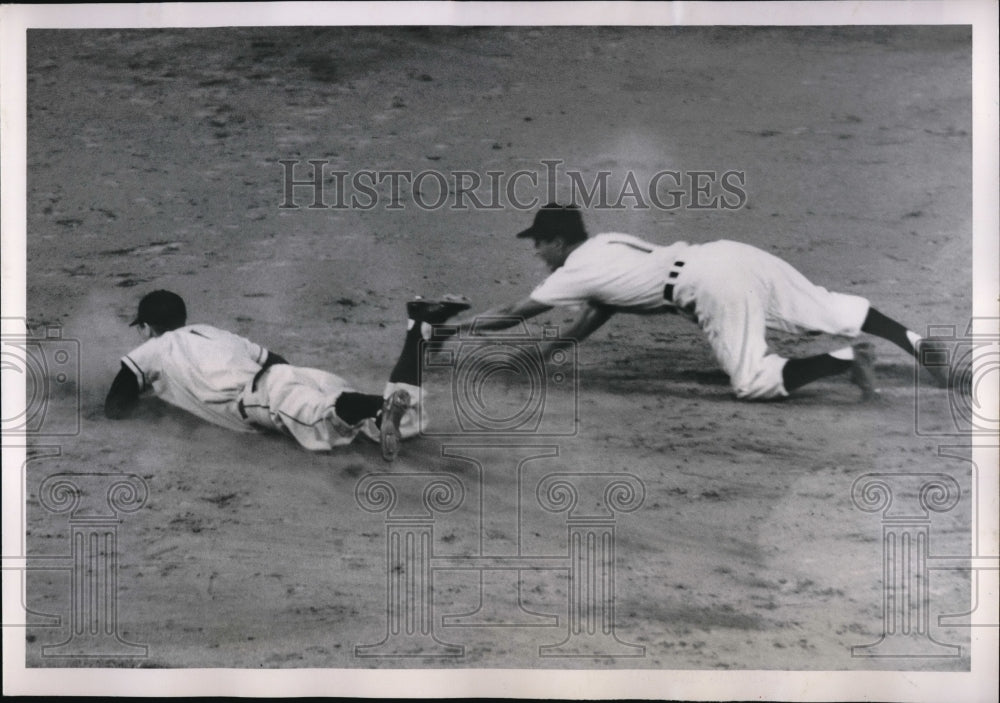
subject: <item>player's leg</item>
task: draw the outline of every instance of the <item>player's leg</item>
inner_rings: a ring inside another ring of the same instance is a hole
[[[869,300],[860,296],[832,292],[812,282],[789,263],[767,252],[751,248],[753,252],[743,257],[754,269],[768,290],[768,327],[793,333],[818,332],[854,338],[858,336],[870,308]]]
[[[351,443],[360,431],[381,442],[384,459],[393,460],[398,452],[400,416],[411,406],[409,392],[400,388],[385,396],[354,392],[341,377],[321,370],[284,365],[272,367],[259,379],[258,388],[243,406],[253,420],[289,434],[304,448],[320,452]]]
[[[384,459],[388,461],[394,460],[399,451],[400,431],[400,419],[410,408],[412,403],[410,393],[402,388],[394,388],[384,396],[347,391],[340,393],[335,402],[334,409],[337,417],[353,427],[358,427],[359,431],[364,431],[366,425],[370,426],[365,434],[373,438],[376,430]],[[374,424],[374,429],[369,428]]]
[[[420,348],[409,335],[394,373],[394,381],[383,395],[360,393],[352,390],[343,378],[325,371],[282,364],[271,367],[258,379],[257,388],[244,394],[242,407],[251,422],[292,435],[306,450],[321,451],[348,444],[361,432],[381,443],[384,457],[390,461],[397,454],[399,437],[415,434],[420,430],[400,431],[401,418],[413,405],[407,386],[416,389],[417,373],[414,363]]]
[[[469,308],[467,300],[458,296],[446,296],[433,299],[415,298],[407,303],[407,330],[402,349],[392,370],[384,394],[384,402],[379,422],[379,440],[385,459],[390,460],[397,454],[400,440],[418,435],[427,423],[427,414],[422,405],[424,392],[420,385],[420,357],[422,350],[422,343],[430,337],[434,325],[445,322],[454,315]]]
[[[351,391],[343,391],[335,400],[334,409],[337,416],[349,425],[356,425],[367,419],[376,420],[382,411],[383,397],[379,395],[362,393]]]
[[[725,272],[716,266],[700,266],[701,262],[691,261],[684,275],[692,282],[687,284],[687,290],[692,292],[695,303],[695,314],[720,366],[729,375],[731,387],[738,399],[765,399],[787,395],[782,383],[781,370],[785,363],[783,358],[769,352],[766,342],[765,296],[751,273],[736,266],[726,267]]]
[[[424,316],[420,313],[433,312],[432,306],[423,301],[411,301],[407,306],[408,315],[406,336],[400,353],[390,373],[389,382],[382,396],[352,392],[344,392],[339,396],[335,407],[338,415],[351,425],[373,418],[382,438],[386,433],[400,435],[400,408],[407,409],[410,402],[418,399],[420,394],[420,362],[421,344],[423,340],[422,325]]]
[[[341,395],[353,392],[346,381],[340,377],[321,370],[282,364],[269,367],[259,378],[255,389],[244,392],[242,409],[254,424],[274,429],[290,435],[304,448],[314,451],[322,451],[350,443],[360,430],[359,421],[348,413],[346,419],[338,415],[337,404]],[[363,394],[353,394],[361,403]],[[373,396],[379,403],[381,408],[381,397]],[[345,405],[341,404],[340,412],[344,412]]]
[[[823,332],[834,335],[856,337],[861,331],[863,322],[870,306],[863,297],[831,292],[814,284],[787,262],[765,251],[743,244],[739,259],[757,278],[756,287],[766,291],[766,327],[795,333],[808,332]],[[860,343],[826,353],[803,358],[789,359],[782,368],[782,383],[787,393],[819,379],[848,372],[850,380],[862,390],[864,400],[870,400],[876,397],[874,370],[874,349],[870,344]]]
[[[934,363],[924,363],[935,359],[934,351],[947,352],[947,347],[939,341],[923,338],[897,321],[885,315],[871,306],[860,330],[863,332],[877,336],[892,342],[917,359],[941,387],[948,387],[949,376],[947,367]]]
[[[349,412],[368,413],[374,420],[366,429],[365,434],[379,442],[384,459],[391,462],[398,453],[401,439],[420,434],[420,414],[418,405],[422,400],[419,359],[422,339],[420,324],[409,318],[402,349],[392,370],[382,396],[351,397],[345,400],[350,404]]]
[[[870,346],[858,345],[807,358],[787,359],[768,351],[765,337],[767,327],[796,331],[814,328],[801,323],[815,308],[817,317],[827,309],[810,301],[816,298],[828,299],[814,291],[815,287],[786,262],[748,245],[724,241],[704,246],[696,266],[683,275],[697,278],[696,315],[720,363],[729,375],[737,397],[743,399],[762,399],[779,397],[821,378],[847,372],[868,397],[874,394],[873,359]],[[858,333],[867,304],[865,300],[844,296],[832,314],[828,313],[816,322],[834,333]],[[802,290],[808,302],[800,305],[794,295]],[[706,258],[715,262],[711,268],[701,265]],[[726,266],[719,266],[717,261],[726,261]]]
[[[862,332],[881,337],[892,342],[912,356],[921,358],[921,350],[933,349],[934,340],[926,340],[876,309],[863,297],[834,292],[814,284],[788,263],[765,252],[757,254],[757,265],[763,267],[772,283],[772,299],[769,326],[790,331],[815,331],[855,338]],[[869,344],[863,354],[854,354],[850,347],[838,351],[836,358],[844,361],[852,357],[852,376],[871,376],[871,365],[865,357],[874,353]],[[940,385],[946,386],[948,382],[946,369],[933,365],[924,365]],[[818,371],[821,365],[816,365],[803,370],[803,376]],[[826,365],[832,369],[833,364],[827,360]],[[860,384],[867,394],[871,390]],[[796,378],[801,375],[794,369]]]
[[[877,396],[878,392],[875,386],[874,367],[875,356],[873,346],[867,343],[860,343],[846,347],[831,352],[803,358],[788,359],[782,371],[784,389],[789,392],[821,378],[850,371],[850,381],[862,389],[863,400],[874,400]]]
[[[461,296],[445,296],[434,299],[415,298],[407,303],[407,331],[402,350],[390,374],[389,381],[393,384],[404,384],[416,387],[420,385],[420,356],[422,342],[430,340],[433,333],[433,326],[444,323],[453,316],[469,308],[469,303]]]

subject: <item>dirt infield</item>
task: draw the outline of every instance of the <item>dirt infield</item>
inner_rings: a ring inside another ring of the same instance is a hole
[[[297,363],[333,371],[379,393],[404,336],[404,301],[414,294],[465,293],[479,310],[526,294],[545,274],[528,244],[513,237],[532,217],[509,200],[570,196],[575,171],[589,184],[606,171],[613,205],[629,173],[643,189],[659,171],[739,173],[745,199],[700,209],[690,188],[675,209],[624,197],[622,208],[586,208],[589,231],[624,231],[656,242],[740,239],[783,257],[821,286],[861,295],[909,326],[954,325],[962,335],[972,312],[971,37],[968,27],[904,28],[336,28],[30,31],[28,37],[28,325],[58,325],[79,350],[79,383],[61,384],[51,406],[81,401],[79,433],[35,443],[26,469],[28,554],[65,556],[84,522],[54,510],[42,483],[57,473],[134,474],[146,501],[115,526],[116,636],[146,651],[72,633],[72,569],[31,570],[28,579],[28,666],[432,668],[882,669],[969,670],[968,630],[937,619],[970,609],[969,571],[936,570],[926,579],[929,629],[911,638],[957,646],[892,659],[861,656],[884,632],[883,513],[862,510],[852,488],[865,474],[946,475],[963,498],[927,519],[931,556],[969,555],[973,469],[946,390],[930,389],[901,350],[877,341],[883,404],[858,404],[858,389],[840,377],[810,385],[783,402],[736,402],[697,327],[679,317],[618,317],[579,348],[564,385],[547,382],[542,430],[511,436],[428,435],[408,443],[390,468],[367,441],[330,454],[309,454],[279,436],[232,434],[150,400],[126,422],[105,421],[101,403],[123,355],[140,342],[128,325],[141,293],[164,287],[185,296],[190,318],[241,333]],[[338,193],[336,172],[478,173],[484,207],[428,207],[441,195],[454,204],[462,185],[428,176],[393,202],[388,182]],[[393,529],[427,537],[428,570],[398,578],[386,557]],[[428,412],[443,433],[455,417],[454,369],[428,373]],[[443,481],[461,503],[408,522],[399,516],[431,479]],[[581,587],[609,595],[590,625],[608,636],[570,637]],[[367,656],[402,612],[401,628],[432,629],[394,652],[445,656]],[[588,534],[613,550],[596,572],[575,571],[572,535]],[[285,159],[298,182],[310,179],[308,160],[323,162],[325,207],[314,207],[310,186],[287,188]],[[393,583],[420,602],[421,577],[433,578],[433,612],[386,601]],[[834,348],[843,339],[775,337],[775,347],[796,354]],[[509,375],[490,382],[491,402],[521,402],[525,379]],[[392,507],[362,492],[388,469],[400,494]],[[579,493],[572,512],[541,485],[557,473]],[[76,637],[87,656],[60,657],[52,646]],[[556,309],[530,328],[565,325],[574,312]],[[568,658],[547,647],[565,640],[592,647]],[[488,171],[502,174],[497,207],[489,207]],[[894,486],[898,506],[920,488]],[[624,478],[631,496],[603,492]]]

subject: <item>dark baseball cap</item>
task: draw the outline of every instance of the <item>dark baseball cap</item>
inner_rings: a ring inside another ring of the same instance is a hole
[[[561,239],[568,242],[584,241],[588,236],[583,224],[581,211],[577,205],[560,205],[556,203],[550,203],[539,209],[535,216],[532,226],[518,233],[517,238],[530,238],[547,241],[554,239]]]
[[[144,296],[140,301],[136,318],[131,322],[130,326],[144,324],[166,329],[174,329],[184,326],[186,322],[186,307],[182,298],[175,293],[165,290],[156,290]]]

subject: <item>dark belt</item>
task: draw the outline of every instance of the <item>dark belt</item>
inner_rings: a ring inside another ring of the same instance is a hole
[[[251,391],[255,392],[257,389],[258,382],[264,373],[273,366],[288,363],[285,361],[272,361],[273,357],[269,356],[267,361],[255,375],[252,380],[251,387]]]
[[[680,270],[684,265],[684,261],[679,260],[674,262],[668,274],[668,279],[672,279],[664,286],[663,296],[665,300],[672,303],[673,302],[674,284],[675,286],[673,279],[675,279],[679,276]]]
[[[287,364],[285,360],[275,361],[273,356],[269,356],[268,361],[255,375],[252,380],[251,385],[251,392],[255,392],[257,389],[258,382],[266,371],[273,366],[283,364]],[[242,398],[238,400],[237,408],[242,418],[245,420],[249,420]]]

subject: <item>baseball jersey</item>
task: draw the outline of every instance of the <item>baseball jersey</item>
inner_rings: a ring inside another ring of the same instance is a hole
[[[208,325],[197,324],[183,327],[150,339],[124,357],[121,362],[136,375],[140,392],[151,390],[160,398],[208,421],[236,431],[253,431],[243,419],[237,408],[237,400],[246,386],[250,384],[268,356],[266,349],[244,338]]]
[[[639,310],[652,310],[674,306],[664,298],[664,290],[670,267],[690,246],[683,241],[666,246],[655,245],[631,235],[619,233],[606,233],[591,237],[571,252],[562,266],[557,269],[529,295],[532,299],[542,304],[555,307],[591,302]]]

